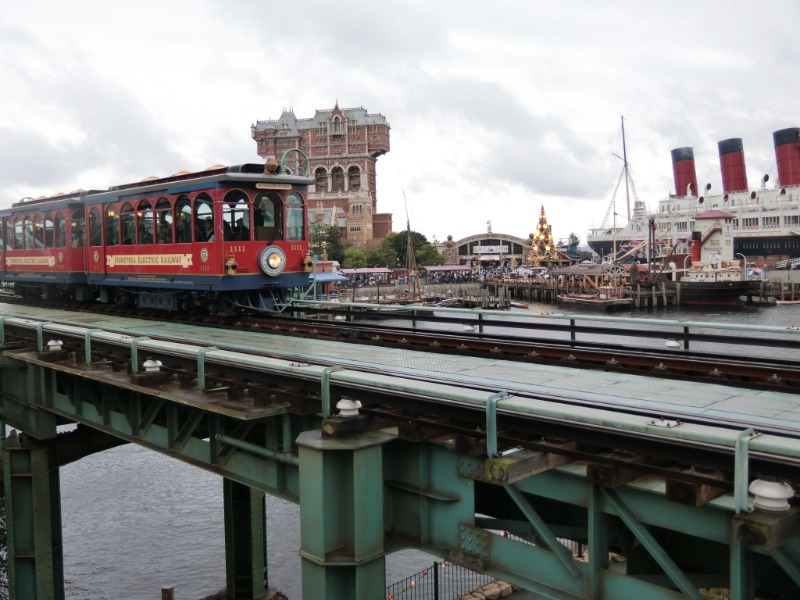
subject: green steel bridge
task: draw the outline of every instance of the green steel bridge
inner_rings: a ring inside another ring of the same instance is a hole
[[[317,600],[377,600],[385,596],[385,555],[413,547],[552,599],[700,599],[704,588],[727,588],[729,599],[790,598],[800,589],[800,526],[793,490],[800,480],[800,398],[797,394],[532,364],[331,342],[5,305],[0,310],[0,418],[14,431],[2,440],[10,594],[16,600],[64,599],[61,533],[59,466],[122,443],[134,443],[223,476],[227,597],[252,600],[261,597],[269,580],[264,496],[278,496],[299,503],[303,596]],[[564,539],[586,546],[586,559],[578,559],[564,545]],[[611,553],[625,557],[625,571],[610,568]]]

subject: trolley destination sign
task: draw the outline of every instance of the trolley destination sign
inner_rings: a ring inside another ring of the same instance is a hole
[[[188,268],[192,266],[192,254],[162,254],[158,255],[106,255],[106,263],[108,267],[125,266],[150,266],[155,265],[162,266],[166,265],[179,266],[183,268]]]

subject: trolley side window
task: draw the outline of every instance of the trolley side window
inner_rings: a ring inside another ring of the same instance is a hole
[[[89,243],[90,246],[102,246],[102,221],[100,215],[100,210],[98,207],[94,207],[90,210],[89,217],[89,223],[88,227]]]
[[[30,216],[24,216],[23,229],[24,234],[23,236],[25,249],[32,249],[35,247],[34,238],[34,233],[33,222]]]
[[[229,192],[225,195],[223,207],[223,216],[224,238],[226,240],[244,241],[250,239],[250,206],[248,197],[242,190],[234,190]]]
[[[304,210],[302,197],[297,192],[292,192],[287,196],[286,205],[286,219],[287,223],[286,232],[286,240],[300,240],[304,239],[303,233],[304,225]]]
[[[159,244],[169,244],[173,243],[173,222],[172,207],[168,198],[160,198],[157,203],[155,212],[156,224],[156,242]]]
[[[82,209],[78,209],[73,212],[71,219],[71,245],[73,248],[78,247],[84,247],[84,214]]]
[[[120,214],[121,236],[123,245],[134,245],[136,242],[136,219],[134,206],[129,202],[127,202],[121,207]]]
[[[106,246],[114,246],[119,245],[119,214],[117,208],[113,205],[108,205],[106,208]]]
[[[154,223],[152,206],[149,201],[143,200],[138,204],[137,219],[138,244],[142,245],[154,244]]]
[[[17,217],[14,222],[13,249],[24,249],[24,244],[23,223],[24,219],[21,217]]]
[[[66,220],[62,212],[58,211],[55,215],[54,222],[55,248],[66,248]]]
[[[214,235],[215,229],[213,215],[213,205],[211,197],[204,193],[200,193],[195,200],[195,225],[196,241],[201,242],[214,241]]]
[[[34,248],[45,248],[45,231],[46,227],[45,216],[42,214],[37,214],[34,218],[33,236]]]
[[[191,202],[188,196],[184,195],[180,195],[177,199],[175,205],[175,243],[191,243],[192,239],[191,214]]]
[[[43,244],[42,246],[50,249],[55,248],[53,214],[49,212],[44,215],[42,222],[42,230],[41,234],[37,230],[37,238],[40,234]]]

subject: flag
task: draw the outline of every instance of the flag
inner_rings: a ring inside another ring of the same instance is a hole
[[[764,269],[759,267],[754,267],[749,271],[748,275],[751,277],[757,277],[761,275],[764,271]]]

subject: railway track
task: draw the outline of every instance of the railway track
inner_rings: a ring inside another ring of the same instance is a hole
[[[476,321],[474,315],[437,310],[437,315],[331,309],[302,311],[302,316],[257,317],[244,315],[236,318],[207,315],[187,315],[179,318],[175,314],[117,306],[91,307],[77,303],[58,308],[240,330],[431,352],[459,356],[479,357],[598,370],[701,382],[727,384],[756,389],[800,393],[800,332],[787,329],[785,337],[778,338],[773,332],[761,333],[736,328],[717,331],[704,330],[700,327],[667,330],[624,326],[612,320],[591,321],[586,324],[568,322],[538,323],[535,329],[507,319],[485,318]],[[0,298],[3,302],[22,303],[18,298]]]
[[[432,331],[416,332],[400,326],[378,323],[324,321],[307,316],[303,318],[252,319],[243,317],[235,320],[199,316],[187,321],[207,326],[395,347],[574,367],[646,374],[654,376],[707,381],[794,392],[797,388],[796,363],[788,358],[771,362],[690,352],[673,355],[668,350],[626,349],[623,344],[603,349],[598,343],[567,340],[523,339],[519,336]],[[498,409],[498,442],[501,448],[521,447],[533,451],[557,454],[576,460],[586,460],[610,472],[623,467],[634,474],[669,475],[672,479],[730,489],[731,480],[716,481],[721,472],[730,470],[732,449],[700,447],[618,430],[607,430],[594,426],[586,427],[541,415],[535,417],[504,413]],[[344,435],[393,425],[401,427],[400,436],[415,439],[450,434],[460,444],[475,445],[475,452],[482,453],[486,442],[485,413],[480,407],[450,406],[433,398],[410,396],[393,390],[387,394],[368,385],[336,389],[336,394],[359,398],[364,406],[361,419],[353,421],[326,420],[322,428],[332,435]],[[293,414],[317,414],[319,410],[319,382],[287,379],[279,373],[257,373],[232,363],[206,370],[207,389],[227,395],[230,402],[248,398],[267,404],[278,401],[290,407]],[[752,454],[751,458],[762,474],[790,478],[800,471],[800,461]],[[114,370],[124,369],[131,356],[129,346],[116,348],[96,341],[92,352]],[[196,358],[171,358],[168,376],[188,389],[196,377]],[[658,413],[661,419],[740,431],[743,424],[677,414]],[[6,325],[4,349],[31,347],[36,329],[19,330]],[[539,395],[510,387],[504,391],[521,398],[581,406],[580,400]],[[590,408],[639,415],[648,420],[653,418],[651,412],[593,402]],[[690,465],[716,471],[710,475],[675,475],[674,465]],[[760,432],[787,438],[798,438],[797,432],[776,427]],[[71,350],[80,355],[84,348],[82,335],[71,342]],[[327,362],[314,360],[320,366],[337,366],[335,355]],[[154,317],[124,310],[124,317]],[[278,359],[292,360],[291,356],[275,354]],[[481,387],[472,381],[467,387],[474,390]],[[703,333],[698,335],[704,340],[711,334]],[[779,379],[784,372],[789,383]],[[498,390],[486,388],[487,395]],[[450,380],[447,385],[460,385]]]

